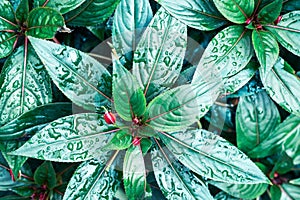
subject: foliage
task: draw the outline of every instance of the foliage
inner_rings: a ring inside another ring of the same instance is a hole
[[[269,0],[163,0],[151,1],[117,0],[1,0],[0,5],[0,56],[1,60],[0,95],[0,199],[198,199],[299,199],[299,171],[300,160],[299,137],[300,102],[298,97],[299,90],[300,8],[297,1]],[[117,120],[107,121],[105,115],[113,116]]]

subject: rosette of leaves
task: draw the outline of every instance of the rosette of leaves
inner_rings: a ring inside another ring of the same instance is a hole
[[[57,119],[36,133],[29,141],[10,154],[60,162],[82,162],[75,172],[67,188],[64,199],[90,198],[101,199],[113,199],[117,190],[121,188],[119,175],[121,174],[126,195],[130,199],[151,198],[151,187],[147,182],[147,170],[153,170],[158,185],[167,199],[181,198],[186,199],[213,199],[208,189],[207,183],[203,181],[202,177],[224,183],[253,185],[258,184],[267,185],[269,181],[253,162],[243,153],[234,146],[217,135],[205,130],[189,128],[206,113],[217,97],[218,93],[214,89],[220,83],[210,80],[171,88],[179,76],[185,52],[187,31],[186,26],[161,8],[154,17],[143,34],[134,54],[132,74],[118,61],[118,56],[114,53],[113,72],[112,77],[102,65],[87,55],[75,49],[32,37],[29,39],[35,51],[44,64],[49,75],[62,92],[76,104],[90,111]],[[101,106],[114,108],[117,119],[116,124],[108,124],[103,120],[103,115],[91,111],[98,111]],[[117,166],[118,161],[122,161],[121,170]],[[147,165],[146,158],[150,158],[151,165]],[[125,158],[120,157],[123,151]],[[158,41],[150,40],[157,37]],[[50,55],[44,52],[53,52]]]
[[[300,105],[297,96],[300,83],[293,69],[291,69],[286,62],[282,68],[282,64],[275,64],[285,62],[279,56],[279,44],[295,55],[300,56],[299,50],[300,28],[300,17],[298,7],[296,1],[268,0],[254,0],[246,1],[240,0],[236,1],[230,0],[215,0],[211,1],[181,0],[176,1],[170,0],[157,0],[164,7],[174,16],[186,24],[194,28],[205,31],[209,30],[213,30],[225,25],[227,26],[222,30],[211,40],[202,57],[194,76],[194,82],[200,81],[204,77],[210,77],[218,75],[224,80],[225,87],[221,91],[226,94],[235,92],[253,77],[258,66],[262,82],[271,98],[286,110],[293,114],[300,115]],[[260,65],[253,65],[249,63],[253,57],[257,59]]]

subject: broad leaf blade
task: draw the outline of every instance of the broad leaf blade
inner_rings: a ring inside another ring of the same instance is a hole
[[[265,140],[268,136],[280,122],[280,115],[278,110],[276,106],[265,92],[260,92],[260,93],[249,96],[242,97],[240,98],[236,113],[236,124],[237,140],[237,144],[239,149],[246,153],[248,152]]]
[[[277,42],[273,35],[268,31],[258,30],[253,30],[252,35],[252,41],[255,52],[259,62],[260,62],[262,68],[263,74],[267,74],[270,71],[277,60],[279,55],[279,47]]]
[[[291,115],[284,121],[276,127],[274,131],[270,132],[267,138],[256,147],[256,148],[249,152],[250,157],[262,158],[282,151],[286,151],[290,157],[294,157],[298,149],[299,151],[300,141],[300,117],[293,115]]]
[[[209,109],[216,99],[218,94],[217,90],[218,86],[218,83],[209,83],[203,82],[200,84],[193,84],[180,86],[170,90],[160,95],[154,99],[150,102],[147,108],[147,119],[146,123],[153,128],[159,131],[171,131],[180,130],[194,123],[200,119]]]
[[[85,0],[49,0],[45,6],[48,7],[52,8],[56,10],[62,14],[68,13],[69,12],[75,9],[85,2]],[[44,6],[44,5],[46,1],[44,0],[33,0],[33,3],[35,7],[40,7]]]
[[[269,94],[272,99],[282,107],[289,112],[300,116],[300,106],[299,95],[300,81],[296,74],[293,74],[286,70],[285,69],[285,65],[286,65],[285,61],[281,58],[279,58],[277,62],[274,66],[272,70],[265,76],[265,79],[262,79],[263,84],[266,90]],[[263,73],[262,71],[261,74]]]
[[[129,131],[129,130],[124,129],[126,130],[122,130],[115,132],[112,138],[102,149],[103,151],[114,150],[121,150],[126,149],[130,147],[132,143],[132,136]]]
[[[111,16],[118,4],[119,4],[120,0],[87,0],[77,8],[73,10],[65,15],[66,22],[68,25],[75,26],[93,26],[99,24],[103,22],[109,17]]]
[[[281,11],[283,2],[283,0],[275,0],[266,5],[258,12],[258,16],[257,16],[259,21],[263,24],[267,23],[271,23],[275,21],[279,15]]]
[[[109,98],[111,95],[111,78],[109,72],[98,62],[90,56],[73,48],[56,44],[51,42],[30,37],[30,41],[38,55],[44,64],[49,74],[56,85],[64,94],[76,104],[88,110],[94,111],[96,106],[104,106],[111,103],[111,99]]]
[[[43,64],[38,58],[32,47],[29,45],[27,50],[23,45],[15,51],[13,55],[8,58],[1,73],[0,82],[1,87],[0,92],[0,97],[1,101],[0,108],[0,126],[14,119],[24,113],[38,106],[48,103],[52,101],[51,87],[50,80],[47,74]]]
[[[101,149],[111,139],[111,133],[118,131],[114,126],[107,125],[103,120],[99,119],[99,114],[86,113],[88,114],[78,114],[58,119],[54,121],[36,134],[26,143],[20,148],[12,153],[11,154],[24,156],[46,160],[65,162],[78,162],[90,159],[96,157],[100,157],[104,154]]]
[[[16,19],[17,19],[19,23],[24,23],[27,19],[29,12],[29,3],[28,1],[30,0],[21,0],[19,5],[16,11]]]
[[[28,27],[26,33],[27,36],[33,36],[38,38],[49,39],[53,38],[59,27],[63,27],[64,25],[64,20],[60,13],[53,9],[49,8],[37,8],[32,10],[29,14],[27,21],[27,25]]]
[[[107,159],[101,160],[92,159],[84,162],[78,167],[68,184],[66,191],[63,198],[64,200],[77,199],[101,199],[112,200],[116,191],[119,186],[120,182],[118,179],[118,172],[114,169],[114,165],[111,165],[108,169],[106,163]]]
[[[144,28],[148,25],[151,20],[153,15],[150,4],[148,0],[122,0],[116,10],[114,15],[113,30],[113,35],[112,37],[114,46],[117,52],[120,57],[123,55],[125,55],[130,61],[132,58],[131,52],[135,50]],[[131,56],[126,56],[128,54]]]
[[[139,117],[143,115],[146,109],[146,100],[142,90],[139,86],[133,75],[124,67],[122,65],[119,60],[114,60],[113,79],[113,93],[114,105],[116,110],[120,117],[127,121],[132,121],[135,117]]]
[[[300,11],[293,11],[284,15],[283,14],[282,20],[276,25],[265,25],[266,29],[270,30],[276,37],[280,44],[286,48],[289,51],[298,56],[300,56],[300,43],[298,42],[300,39]]]
[[[159,148],[157,146],[151,151],[151,155],[154,173],[157,182],[161,190],[166,198],[171,200],[176,199],[180,199],[199,200],[199,199],[214,200],[210,193],[206,184],[199,179],[188,169],[180,163],[174,159],[170,152],[165,149]]]
[[[38,185],[42,185],[46,184],[49,189],[53,189],[56,185],[57,183],[56,174],[52,164],[50,161],[45,161],[37,168],[34,174],[34,179],[35,183],[40,184]]]
[[[158,0],[157,2],[163,6],[172,15],[187,25],[193,28],[205,31],[213,30],[218,28],[227,23],[226,19],[220,14],[212,1],[202,0]]]
[[[180,162],[196,173],[207,178],[217,181],[235,184],[249,184],[264,183],[268,184],[269,180],[265,176],[253,162],[242,152],[225,140],[217,135],[205,130],[187,130],[185,131],[177,132],[172,134],[162,133],[159,135],[162,141]]]
[[[247,19],[251,18],[252,14],[254,10],[255,5],[253,4],[255,3],[254,0],[250,0],[246,1],[242,0],[213,0],[217,8],[220,12],[224,16],[229,20],[237,24],[241,24],[245,23]]]
[[[144,93],[148,100],[156,96],[165,89],[168,88],[174,84],[180,73],[185,53],[187,41],[187,27],[182,23],[172,16],[164,9],[160,8],[152,20],[142,37],[134,54],[133,73],[136,76],[139,83],[144,90]]]
[[[233,25],[224,29],[215,36],[208,45],[198,65],[193,78],[192,82],[196,83],[200,81],[207,80],[215,79],[215,81],[222,81],[221,79],[231,76],[237,73],[241,70],[246,67],[252,57],[253,53],[253,49],[251,44],[251,40],[250,33],[242,26],[237,25]]]
[[[0,127],[0,140],[7,140],[16,139],[22,137],[26,137],[35,134],[39,130],[40,130],[49,123],[59,118],[72,114],[72,103],[54,103],[52,104],[47,104],[33,109],[25,113],[13,120],[3,126]]]
[[[146,170],[143,155],[140,146],[132,146],[132,148],[129,148],[126,152],[124,160],[123,169],[123,173],[124,185],[127,197],[131,200],[138,199],[143,199],[147,191],[146,174]]]

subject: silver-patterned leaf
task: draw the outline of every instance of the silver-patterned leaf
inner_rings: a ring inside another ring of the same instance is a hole
[[[13,55],[9,57],[6,61],[3,69],[1,73],[0,82],[1,87],[0,92],[0,126],[14,119],[24,113],[38,106],[48,103],[52,101],[52,97],[50,79],[46,71],[42,62],[38,59],[36,54],[30,45],[27,50],[23,45],[15,51]]]
[[[213,180],[223,182],[235,184],[244,184],[269,183],[268,179],[260,170],[244,153],[221,137],[205,130],[186,130],[184,131],[176,132],[171,134],[163,133],[159,135],[162,141],[178,160],[191,170],[200,175]]]
[[[285,65],[289,65],[281,58],[279,58],[271,71],[267,74],[266,73],[265,79],[262,79],[262,82],[267,92],[273,100],[286,110],[291,113],[300,116],[300,105],[299,96],[300,80],[297,76],[297,75],[291,73],[285,69]]]
[[[202,0],[156,0],[160,4],[169,12],[175,17],[180,20],[187,25],[196,29],[207,31],[216,29],[220,27],[228,22],[219,12],[212,1]]]
[[[175,199],[190,200],[198,200],[203,199],[208,200],[212,200],[213,198],[210,193],[206,184],[201,180],[196,177],[189,169],[182,165],[179,161],[175,160],[171,153],[166,149],[159,148],[157,146],[151,150],[151,156],[153,167],[154,174],[157,182],[162,192],[167,199],[171,200]]]
[[[91,159],[92,158],[99,158],[103,153],[101,149],[111,138],[113,132],[119,131],[114,126],[106,124],[104,120],[100,119],[98,114],[88,113],[83,114],[78,114],[64,117],[54,121],[40,131],[20,148],[10,154],[47,160],[63,162],[78,162]]]
[[[86,109],[94,111],[96,106],[104,106],[111,103],[110,95],[111,97],[111,77],[108,71],[98,62],[90,56],[73,48],[56,44],[52,42],[31,37],[28,37],[38,55],[44,64],[53,81],[60,90],[74,103]]]
[[[162,91],[175,83],[180,73],[185,53],[187,41],[187,27],[178,20],[170,15],[164,8],[160,8],[155,15],[143,35],[134,54],[133,73],[136,76],[139,83],[143,89],[147,99],[151,99],[156,96]]]
[[[299,44],[300,36],[300,11],[296,10],[298,11],[293,11],[284,15],[283,16],[280,22],[276,25],[265,25],[266,29],[270,30],[276,37],[280,44],[295,55],[300,56],[300,42]]]
[[[93,159],[84,162],[77,168],[68,184],[66,191],[64,195],[63,200],[107,200],[112,200],[117,189],[118,189],[120,182],[117,178],[118,178],[118,171],[114,169],[114,165],[110,165],[110,168],[106,163],[107,159],[101,160]],[[107,158],[112,154],[111,153],[103,153],[107,154]]]
[[[226,28],[217,34],[211,41],[206,48],[194,75],[192,82],[197,82],[202,81],[206,79],[219,79],[220,82],[224,78],[234,75],[246,67],[253,55],[253,48],[252,48],[250,32],[249,32],[242,26],[237,25],[233,25]]]
[[[148,0],[122,0],[118,6],[116,10],[114,15],[113,30],[113,35],[112,37],[114,46],[119,56],[125,55],[135,50],[144,28],[148,25],[151,20],[153,15],[150,4]]]
[[[236,112],[236,123],[237,141],[237,145],[239,149],[246,153],[252,150],[256,146],[266,139],[268,136],[280,122],[280,115],[278,110],[276,106],[270,98],[265,92],[261,92],[250,96],[246,96],[240,97],[239,103]]]

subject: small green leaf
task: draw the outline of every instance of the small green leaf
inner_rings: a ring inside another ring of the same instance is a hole
[[[268,179],[252,161],[241,151],[224,139],[213,133],[203,130],[184,130],[186,131],[177,132],[170,134],[166,133],[162,133],[159,135],[162,141],[180,162],[194,172],[209,179],[221,182],[236,184],[244,184],[269,183]]]
[[[247,0],[249,1],[241,0],[213,0],[217,8],[220,12],[225,17],[232,22],[236,23],[237,24],[241,24],[245,23],[247,19],[251,18],[252,14],[254,11],[255,4],[254,0]]]
[[[275,130],[269,133],[268,137],[255,148],[251,151],[249,152],[249,156],[258,158],[262,158],[267,156],[272,155],[278,152],[284,151],[288,152],[289,156],[293,157],[300,145],[300,117],[293,115],[291,115],[285,120],[275,128]]]
[[[99,160],[93,159],[84,162],[78,167],[68,184],[66,191],[64,195],[63,200],[79,199],[100,199],[113,200],[116,192],[119,186],[120,182],[118,179],[118,172],[115,168],[114,164],[109,166],[106,164],[106,160]]]
[[[111,102],[110,95],[111,97],[111,76],[104,66],[91,57],[84,53],[73,48],[56,44],[48,41],[29,37],[30,41],[42,62],[44,63],[47,70],[53,81],[56,85],[66,96],[72,100],[72,102],[88,110],[95,111],[95,107],[105,106]]]
[[[148,101],[152,99],[164,90],[170,87],[174,84],[180,73],[185,53],[187,42],[187,27],[177,19],[173,17],[164,9],[160,8],[145,31],[134,54],[133,73],[136,76],[139,83],[143,90]]]
[[[150,139],[146,138],[142,138],[140,142],[140,146],[143,154],[143,156],[145,156],[151,148],[152,146],[152,141]]]
[[[22,24],[23,23],[26,21],[29,13],[29,5],[28,0],[21,0],[19,5],[16,11],[16,18],[19,22],[20,23]]]
[[[0,125],[3,125],[14,119],[24,113],[30,110],[47,103],[51,102],[52,100],[51,86],[49,77],[47,74],[43,64],[37,57],[37,56],[30,44],[27,49],[24,45],[18,48],[6,61],[4,65],[3,69],[1,73],[0,80]]]
[[[300,56],[300,43],[297,41],[300,41],[300,11],[293,11],[284,15],[283,16],[280,22],[276,25],[269,25],[263,26],[267,29],[273,33],[276,37],[280,44],[284,47],[289,51],[298,56]]]
[[[280,122],[280,115],[278,110],[276,106],[270,98],[265,92],[262,92],[249,96],[240,97],[239,103],[236,112],[236,123],[237,141],[237,145],[239,149],[246,153],[252,150],[256,146],[263,142],[274,129]]]
[[[200,199],[210,200],[214,200],[210,193],[206,184],[199,179],[187,168],[174,158],[170,152],[166,150],[155,145],[155,148],[151,151],[151,155],[153,167],[154,174],[157,182],[162,192],[166,198],[171,200],[176,199],[201,200]]]
[[[274,22],[276,20],[280,13],[282,8],[283,0],[275,0],[271,2],[263,7],[258,13],[258,20],[259,20],[261,24],[266,24]]]
[[[209,109],[216,99],[218,92],[216,92],[218,83],[209,83],[203,82],[200,84],[195,84],[183,85],[170,90],[160,95],[154,99],[150,102],[147,108],[147,117],[146,124],[159,131],[171,131],[180,130],[198,121]]]
[[[127,150],[125,155],[123,167],[123,173],[124,185],[126,193],[127,196],[129,200],[142,199],[144,199],[143,198],[147,192],[146,172],[144,160],[142,152],[140,148],[140,146],[133,146]]]
[[[196,83],[205,80],[209,80],[213,79],[218,82],[221,82],[223,77],[224,78],[234,75],[246,67],[253,55],[253,49],[251,43],[250,31],[245,30],[243,26],[234,25],[226,28],[217,34],[211,41],[208,46],[205,50],[203,55],[198,65],[193,78],[192,83]]]
[[[267,92],[273,100],[286,110],[291,113],[300,116],[300,106],[299,95],[300,81],[296,74],[293,74],[288,71],[285,70],[286,64],[285,66],[285,62],[280,56],[277,62],[274,66],[272,70],[267,74],[266,73],[265,79],[262,79],[262,82]],[[260,73],[263,74],[263,73],[260,68]]]
[[[85,0],[79,7],[73,10],[65,15],[66,22],[68,25],[75,26],[93,26],[101,23],[111,16],[118,4],[119,4],[120,0]]]
[[[16,139],[22,137],[26,137],[34,134],[48,124],[54,120],[64,116],[72,114],[72,103],[54,103],[52,104],[47,104],[33,109],[25,113],[13,120],[3,126],[0,127],[0,140],[7,140]],[[59,110],[59,112],[56,111]]]
[[[132,51],[134,51],[142,34],[143,30],[149,23],[153,16],[150,4],[148,0],[122,0],[118,6],[115,12],[114,16],[113,29],[113,33],[112,38],[114,46],[119,56],[125,55],[128,60],[132,60]]]
[[[64,26],[64,20],[60,13],[53,9],[49,8],[42,7],[40,8],[36,8],[32,10],[29,14],[27,24],[28,27],[26,33],[27,36],[33,36],[38,38],[49,39],[53,38],[58,29],[59,28]]]
[[[157,0],[157,2],[163,6],[172,15],[183,23],[193,28],[205,31],[213,30],[218,28],[227,23],[226,19],[221,15],[217,9],[212,1],[202,0]]]
[[[119,130],[111,125],[107,125],[104,121],[100,119],[98,114],[87,113],[85,114],[78,114],[58,119],[54,121],[40,131],[35,135],[19,149],[10,154],[19,155],[35,158],[46,160],[64,162],[78,162],[88,160],[95,157],[104,157],[106,153],[102,152],[102,147],[108,143],[111,138],[111,134]]]
[[[121,150],[126,149],[130,147],[132,142],[132,134],[131,136],[128,130],[119,130],[121,131],[117,131],[112,138],[102,149],[103,151],[114,150]]]
[[[51,0],[47,1],[43,0],[33,0],[33,3],[35,7],[42,7],[44,6],[52,8],[56,10],[62,14],[65,14],[75,9],[85,2],[85,0]],[[47,3],[48,4],[44,5],[46,1]]]
[[[228,94],[228,93],[232,94],[239,90],[240,89],[250,81],[255,74],[259,66],[259,64],[255,62],[252,62],[250,61],[245,68],[240,71],[236,74],[232,76],[228,77],[224,79],[224,85],[223,85],[221,93],[224,94]]]
[[[40,185],[47,185],[47,188],[52,189],[56,186],[57,183],[56,174],[51,162],[47,161],[45,161],[37,168],[34,174],[34,179],[35,183],[39,184]]]
[[[146,100],[142,90],[139,86],[135,78],[127,69],[123,67],[119,60],[114,60],[113,79],[113,96],[115,108],[120,117],[127,121],[132,121],[135,117],[139,117],[143,115],[146,109]]]
[[[268,31],[258,30],[254,30],[252,33],[252,41],[255,52],[262,69],[264,75],[268,73],[276,62],[278,58],[279,54],[279,47],[277,42],[272,33]]]
[[[285,200],[281,198],[282,193],[281,192],[280,187],[277,185],[272,185],[270,188],[270,195],[271,199],[278,200]]]
[[[211,181],[209,181],[209,183],[217,187],[230,195],[239,199],[254,199],[258,197],[264,193],[267,189],[269,185],[264,183],[254,184],[229,184],[221,182]]]
[[[7,56],[13,51],[13,47],[16,40],[17,39],[17,35],[13,31],[14,31],[19,28],[18,27],[16,23],[14,12],[13,8],[11,4],[8,0],[2,0],[0,3],[0,58],[6,57]],[[11,31],[12,32],[5,32],[7,31]]]
[[[277,160],[275,165],[270,173],[269,177],[272,178],[274,178],[274,173],[276,172],[280,174],[284,174],[290,171],[291,171],[294,166],[293,161],[294,160],[285,153],[287,152],[282,152],[279,156],[278,160]]]

